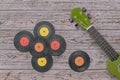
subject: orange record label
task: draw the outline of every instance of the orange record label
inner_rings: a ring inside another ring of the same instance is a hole
[[[75,65],[80,66],[82,66],[84,63],[84,58],[79,56],[75,58]]]
[[[34,47],[35,51],[38,52],[42,52],[44,49],[44,45],[41,43],[36,43]]]

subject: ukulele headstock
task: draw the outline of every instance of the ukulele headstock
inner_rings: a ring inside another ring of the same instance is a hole
[[[83,9],[79,8],[74,8],[71,12],[70,17],[72,17],[68,20],[72,23],[75,22],[76,24],[75,25],[78,29],[78,25],[79,26],[87,30],[88,30],[91,25],[92,25],[90,21],[91,17],[90,14],[85,15],[87,14],[85,14],[87,10],[86,8],[81,8]]]

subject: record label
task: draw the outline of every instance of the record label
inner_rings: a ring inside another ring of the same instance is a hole
[[[60,48],[60,42],[56,40],[53,40],[50,45],[51,45],[51,49],[56,51],[57,50]]]
[[[24,36],[20,38],[20,42],[21,46],[28,46],[30,42],[28,38],[29,37],[24,37]]]
[[[41,27],[39,32],[41,36],[45,37],[49,35],[49,29],[48,28],[43,26],[42,29]]]
[[[35,51],[38,52],[38,53],[43,51],[44,49],[44,45],[41,43],[36,43],[34,46]]]
[[[47,62],[46,58],[42,57],[43,58],[38,58],[37,62],[39,66],[43,67],[44,66],[48,63]]]

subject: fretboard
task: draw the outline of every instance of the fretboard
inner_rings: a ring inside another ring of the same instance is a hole
[[[111,60],[112,61],[118,60],[117,59],[119,56],[117,52],[116,52],[114,48],[112,48],[112,47],[104,38],[93,26],[89,29],[88,28],[88,32],[90,35],[102,49]]]

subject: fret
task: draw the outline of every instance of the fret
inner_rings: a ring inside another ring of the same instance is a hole
[[[116,60],[119,56],[117,52],[116,52],[114,48],[112,48],[110,44],[106,41],[102,35],[92,26],[89,30],[88,28],[88,32],[90,35],[96,42],[103,50],[106,54],[112,61]]]

